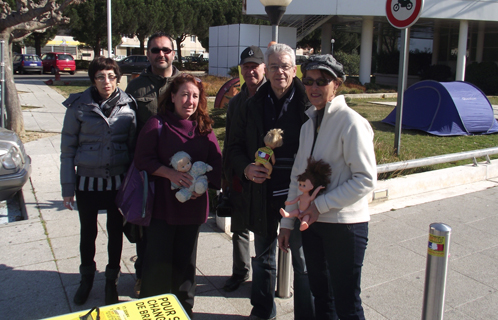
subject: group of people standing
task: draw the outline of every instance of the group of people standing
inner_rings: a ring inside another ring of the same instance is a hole
[[[116,86],[121,75],[118,66],[112,59],[100,57],[91,62],[88,74],[93,85],[84,92],[69,97],[64,104],[67,108],[61,140],[61,184],[65,207],[73,210],[76,196],[80,221],[81,282],[74,298],[76,305],[85,303],[92,288],[96,267],[94,260],[98,210],[107,210],[108,262],[106,269],[105,304],[118,303],[117,280],[119,275],[122,244],[123,220],[113,201],[132,159],[139,170],[145,170],[155,181],[155,196],[151,224],[143,230],[143,237],[137,244],[136,281],[135,290],[140,298],[167,293],[174,293],[190,317],[194,305],[197,244],[200,226],[207,221],[209,210],[207,193],[194,195],[183,204],[176,199],[172,184],[188,187],[192,184],[190,174],[174,170],[170,164],[171,157],[178,151],[186,151],[194,161],[203,161],[214,168],[207,175],[210,188],[220,189],[222,184],[229,192],[232,206],[233,273],[224,286],[225,291],[234,291],[247,279],[252,268],[251,310],[250,319],[276,319],[275,291],[277,246],[282,250],[291,250],[294,273],[294,319],[364,319],[360,296],[361,270],[368,238],[368,205],[366,196],[376,185],[376,169],[372,130],[368,122],[347,106],[343,96],[336,96],[336,90],[345,79],[343,68],[331,55],[312,56],[302,67],[303,81],[296,77],[295,52],[286,44],[272,44],[264,54],[258,46],[247,47],[241,54],[240,67],[244,83],[239,94],[230,100],[227,112],[225,145],[222,157],[207,109],[207,99],[200,79],[179,72],[172,64],[175,54],[172,37],[159,32],[148,39],[147,53],[151,66],[129,83],[125,93]],[[327,162],[332,169],[329,186],[296,218],[281,218],[279,209],[294,210],[297,206],[284,204],[299,195],[297,176],[303,173],[310,157]],[[263,138],[270,129],[283,129],[283,144],[275,152],[276,160],[269,180],[267,168],[255,164],[255,152],[264,145]],[[255,257],[250,258],[249,231],[254,232]],[[310,226],[306,231],[299,231],[300,220],[307,216]]]

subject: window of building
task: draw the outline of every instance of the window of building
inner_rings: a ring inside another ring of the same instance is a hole
[[[194,42],[195,44],[196,40],[196,36],[194,35],[192,35],[190,36],[191,42]]]

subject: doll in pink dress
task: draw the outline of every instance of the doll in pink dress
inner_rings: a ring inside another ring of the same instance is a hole
[[[304,173],[298,176],[298,189],[303,193],[291,201],[285,201],[285,205],[291,205],[299,202],[297,209],[288,212],[283,208],[280,209],[281,215],[286,218],[291,217],[298,217],[300,213],[305,211],[316,197],[325,187],[330,182],[331,166],[322,160],[315,160],[312,158],[308,158],[308,165]],[[301,220],[300,231],[306,230],[309,226],[309,215],[305,215]]]

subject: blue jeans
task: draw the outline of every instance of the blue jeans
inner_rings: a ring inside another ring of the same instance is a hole
[[[291,252],[293,269],[294,271],[294,320],[310,320],[315,319],[314,300],[311,292],[306,264],[302,242],[302,233],[299,229],[300,225],[300,220],[296,219],[295,224],[290,236],[289,243]]]
[[[361,320],[365,319],[360,297],[361,271],[368,239],[368,223],[344,224],[323,223],[315,222],[306,230],[301,233],[306,261],[308,268],[310,285],[315,301],[316,319],[347,320]]]
[[[265,236],[255,234],[254,242],[256,256],[252,258],[253,275],[252,280],[251,303],[253,307],[251,314],[264,319],[269,319],[276,316],[276,306],[274,300],[277,271],[276,264],[277,229]],[[295,228],[291,234],[290,244],[294,271],[294,319],[314,319],[314,309],[303,252],[299,228]],[[275,214],[273,212],[268,214]]]

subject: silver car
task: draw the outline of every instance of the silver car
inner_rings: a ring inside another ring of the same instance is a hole
[[[16,133],[10,130],[0,127],[0,197],[0,201],[8,199],[14,196],[22,188],[29,178],[31,171],[31,159],[26,153],[23,145]]]

